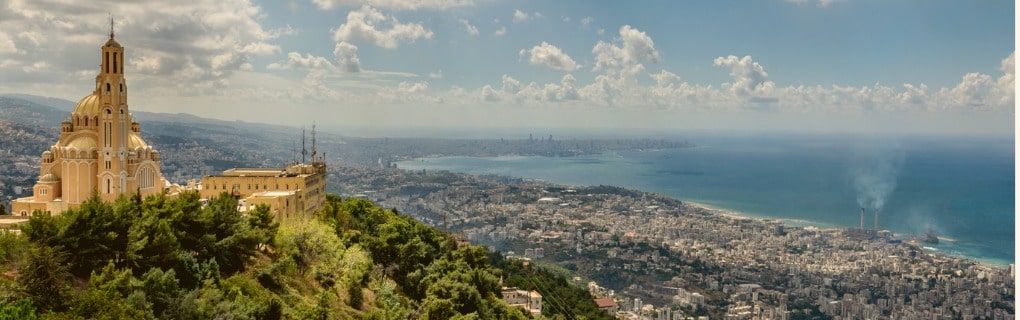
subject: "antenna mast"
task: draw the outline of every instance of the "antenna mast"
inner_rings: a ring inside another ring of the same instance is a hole
[[[316,137],[315,124],[313,124],[312,129],[312,162],[317,162],[316,157],[317,153],[316,148]]]
[[[301,151],[302,159],[301,163],[305,163],[306,158],[305,157],[307,153],[307,150],[305,146],[305,130],[306,129],[302,128],[302,149]]]

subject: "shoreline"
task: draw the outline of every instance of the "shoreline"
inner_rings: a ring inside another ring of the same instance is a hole
[[[633,187],[621,187],[648,194],[653,194],[671,198],[715,214],[735,219],[750,219],[762,222],[778,222],[785,226],[802,228],[813,227],[821,230],[838,229],[846,229],[847,227],[820,221],[787,218],[770,216],[738,211],[693,200],[688,200],[658,192],[649,191]],[[997,268],[1006,268],[1016,262],[998,258],[987,257],[977,254],[966,254],[969,253],[976,253],[972,247],[960,247],[957,239],[952,239],[949,246],[933,247],[933,250],[925,249],[926,253],[932,253],[957,259],[971,260],[984,265]],[[408,159],[397,162],[426,163],[433,159],[446,158],[479,158],[503,160],[511,160],[525,158],[551,158],[547,156],[535,155],[522,155],[518,154],[510,155],[484,156],[459,156],[434,154],[428,156]],[[904,241],[917,237],[916,234],[894,232],[893,230],[887,230],[898,236],[896,238]],[[561,183],[544,179],[534,179],[547,183],[557,185],[579,187],[585,184]],[[471,173],[458,170],[442,169],[448,171],[477,176],[485,174]],[[611,154],[611,152],[574,156],[570,157],[597,156]],[[530,178],[504,174],[496,174],[502,176],[528,179]],[[655,152],[652,150],[641,150],[635,152]],[[401,170],[410,170],[398,165],[397,168]],[[912,237],[902,238],[905,234]],[[612,186],[619,186],[611,184],[606,184]]]
[[[823,230],[828,229],[846,229],[841,227],[831,226],[821,227],[811,224],[813,221],[794,219],[787,219],[749,214],[724,208],[717,207],[699,202],[679,199],[677,199],[690,206],[706,211],[710,213],[733,219],[749,219],[764,222],[768,220],[777,222],[785,226],[799,227],[804,228],[811,227]],[[924,249],[926,253],[933,254],[958,259],[969,260],[981,265],[989,267],[1004,269],[1008,268],[1009,263],[995,259],[980,258],[946,252],[930,245],[919,245],[918,247]],[[798,222],[798,224],[805,224],[802,226],[789,224],[790,221]],[[894,232],[894,238],[906,241],[907,239],[896,237]],[[954,244],[957,241],[953,239]],[[638,190],[641,192],[647,192]]]

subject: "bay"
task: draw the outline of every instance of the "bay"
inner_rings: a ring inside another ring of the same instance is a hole
[[[878,228],[895,232],[901,238],[923,234],[930,229],[940,236],[957,240],[930,246],[935,250],[976,259],[998,266],[1006,266],[1014,261],[1015,182],[1014,143],[1012,139],[980,137],[865,137],[789,135],[707,135],[685,138],[697,144],[694,148],[663,150],[613,152],[582,157],[440,157],[397,162],[399,168],[410,170],[443,170],[473,174],[492,174],[537,179],[567,185],[612,185],[658,193],[756,217],[785,219],[789,224],[825,227],[859,227],[861,207],[866,208],[865,228],[874,228],[874,209],[879,209]]]

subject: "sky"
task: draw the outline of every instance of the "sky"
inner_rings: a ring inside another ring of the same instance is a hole
[[[522,127],[597,130],[689,130],[985,134],[1013,136],[1015,121],[1015,3],[1007,0],[969,1],[915,0],[595,1],[393,0],[184,0],[153,3],[142,1],[0,0],[0,93],[32,94],[76,101],[91,93],[100,61],[100,47],[109,36],[111,15],[117,41],[124,46],[131,110],[189,114],[220,119],[302,126],[311,124],[353,134],[368,127],[377,132],[400,128],[463,128],[479,130],[514,130]]]

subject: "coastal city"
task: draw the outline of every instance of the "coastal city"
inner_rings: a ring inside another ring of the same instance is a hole
[[[1016,320],[1016,43],[1016,1],[843,1],[839,0],[703,1],[250,0],[108,1],[0,1],[0,319],[167,319],[844,320]]]
[[[511,154],[557,156],[595,154],[611,150],[649,150],[690,147],[691,143],[656,140],[562,140],[546,137],[515,140],[460,140],[380,138],[345,138],[321,133],[318,146],[331,164],[326,191],[348,198],[366,198],[447,231],[468,242],[485,245],[513,257],[576,274],[575,285],[589,289],[595,302],[608,313],[624,319],[684,319],[688,318],[769,319],[831,318],[838,319],[1012,319],[1014,315],[1014,270],[931,252],[923,248],[922,239],[897,238],[887,231],[784,226],[781,221],[752,219],[659,195],[607,186],[572,187],[532,180],[497,176],[477,176],[448,172],[399,170],[397,161],[440,154],[478,156]],[[284,147],[285,141],[270,150],[244,149],[244,145],[260,140],[302,140],[299,132],[288,138],[273,134],[204,133],[203,139],[171,136],[172,132],[195,127],[186,123],[152,122],[148,140],[165,152],[163,170],[169,181],[184,185],[198,177],[233,167],[256,166],[285,162],[294,151]],[[30,192],[38,167],[37,153],[55,137],[45,126],[14,122],[0,123],[5,132],[0,165],[1,187],[7,200]],[[255,125],[239,126],[237,131],[257,132]]]
[[[471,242],[485,244],[514,256],[556,264],[591,279],[585,285],[601,298],[614,301],[605,305],[606,310],[627,319],[681,319],[704,316],[714,319],[798,319],[819,316],[840,319],[1014,319],[1014,267],[1000,268],[970,260],[925,251],[916,239],[896,239],[887,233],[855,229],[826,229],[784,226],[780,221],[750,219],[658,195],[611,187],[566,187],[538,181],[494,176],[472,176],[447,172],[413,172],[398,170],[342,167],[330,173],[346,197],[364,197],[460,235]]]

